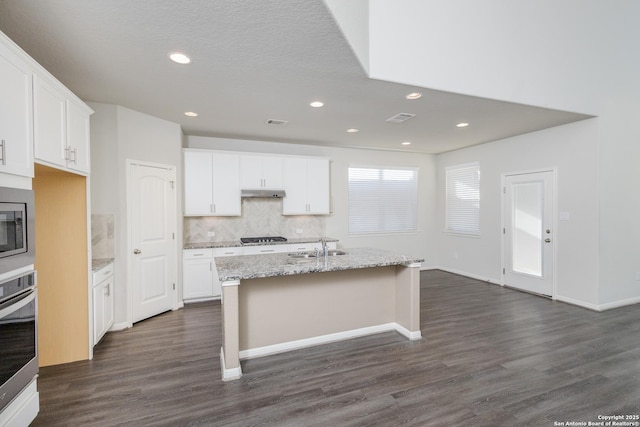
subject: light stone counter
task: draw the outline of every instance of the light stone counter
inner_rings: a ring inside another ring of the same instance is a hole
[[[221,257],[215,259],[217,269],[220,281],[241,280],[303,274],[357,269],[398,265],[409,265],[423,262],[423,259],[374,248],[353,248],[343,250],[347,254],[324,257],[297,258],[285,253],[279,254],[268,254]]]
[[[420,267],[422,259],[373,248],[352,248],[343,250],[348,254],[315,258],[295,258],[285,254],[270,254],[235,256],[215,259],[222,287],[223,344],[220,355],[223,381],[233,380],[242,377],[241,360],[255,358],[311,346],[383,332],[396,331],[410,340],[421,340],[420,321]]]

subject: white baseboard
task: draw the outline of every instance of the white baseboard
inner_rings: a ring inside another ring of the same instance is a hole
[[[132,325],[127,322],[122,322],[118,323],[115,323],[110,327],[108,331],[110,332],[115,331],[121,331],[132,327]]]
[[[599,311],[603,311],[622,307],[631,305],[640,304],[640,297],[634,297],[626,299],[598,305]]]
[[[435,267],[432,269],[436,269],[455,274],[471,278],[477,280],[486,282],[502,286],[500,279],[491,278],[477,275],[461,271],[454,269],[442,267]]]
[[[183,305],[187,304],[212,301],[221,300],[221,296],[213,296],[215,297],[210,297],[198,298],[183,300]]]
[[[232,368],[230,369],[226,368],[226,363],[225,361],[223,348],[221,346],[220,355],[220,359],[222,375],[222,381],[230,381],[238,379],[242,377],[242,371],[240,366],[236,368]]]
[[[272,345],[243,350],[239,352],[239,356],[242,360],[266,356],[313,346],[360,337],[384,332],[395,331],[412,340],[417,340],[421,339],[421,331],[411,331],[394,322],[390,323],[335,333]]]
[[[595,304],[560,295],[556,295],[551,299],[561,302],[577,306],[599,312],[635,304],[640,304],[640,297],[636,297],[612,302],[604,304]],[[503,286],[501,282],[495,279],[484,277],[453,269],[441,267],[434,267],[428,269],[436,269],[455,274],[490,283]]]

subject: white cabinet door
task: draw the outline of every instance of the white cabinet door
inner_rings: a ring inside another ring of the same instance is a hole
[[[257,189],[262,188],[262,158],[259,156],[242,155],[240,158],[240,168],[241,172],[240,179],[240,184],[242,189]]]
[[[319,159],[289,158],[285,160],[284,172],[285,180],[285,190],[286,194],[283,200],[283,215],[307,215],[330,214],[330,184],[329,163],[329,159]]]
[[[93,329],[94,345],[97,344],[113,324],[114,318],[114,304],[113,289],[114,279],[112,275],[112,266],[108,266],[93,274],[94,279],[93,294]]]
[[[285,196],[283,199],[283,215],[303,215],[308,213],[307,204],[307,160],[299,158],[287,158],[284,165],[285,187]]]
[[[104,289],[104,304],[103,308],[104,320],[104,334],[110,329],[114,322],[114,278],[112,277],[105,281],[103,289]]]
[[[246,189],[283,189],[283,158],[270,156],[242,155],[240,160],[241,164],[241,188]]]
[[[32,90],[32,73],[28,65],[0,43],[0,172],[28,177],[33,177],[33,113]]]
[[[66,99],[64,94],[46,81],[34,75],[34,136],[35,158],[62,167],[66,167],[68,155],[66,140],[66,128],[65,124],[66,110]]]
[[[201,250],[185,250],[183,254],[183,300],[193,300],[210,298],[214,296],[213,288],[214,276],[214,269],[212,252],[211,248]]]
[[[104,320],[105,315],[104,312],[105,301],[104,294],[104,289],[102,285],[98,285],[93,287],[93,329],[94,345],[97,344],[104,334],[105,327]]]
[[[213,211],[213,173],[212,154],[202,152],[184,151],[184,213],[186,215],[200,216],[211,215]]]
[[[221,216],[241,216],[241,207],[240,188],[239,183],[240,179],[239,164],[239,156],[231,154],[214,153],[212,158],[213,192],[213,214]]]
[[[263,157],[262,168],[262,172],[263,178],[264,188],[271,189],[283,189],[283,158],[279,157]]]
[[[184,212],[185,216],[237,216],[241,215],[239,156],[234,154],[215,153],[200,151],[184,151],[184,193],[185,197]]]
[[[330,214],[330,178],[329,161],[326,159],[309,159],[307,162],[307,192],[308,214]]]
[[[91,112],[87,107],[72,100],[62,91],[55,86],[39,76],[34,75],[34,136],[35,158],[47,164],[70,170],[88,174],[90,167],[90,154],[89,150],[90,136],[90,116]]]
[[[67,118],[66,123],[67,147],[68,153],[67,168],[88,174],[90,170],[90,111],[84,106],[67,99],[66,106]]]

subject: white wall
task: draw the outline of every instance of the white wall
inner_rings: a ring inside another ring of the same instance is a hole
[[[598,301],[598,200],[596,196],[598,183],[598,119],[593,119],[443,154],[437,156],[437,208],[439,265],[445,269],[502,284],[502,264],[501,255],[502,233],[501,179],[503,174],[555,168],[557,172],[557,211],[570,213],[570,221],[557,221],[557,226],[553,233],[557,251],[556,298],[596,308]],[[466,163],[478,160],[481,170],[481,199],[480,238],[457,236],[443,232],[445,225],[445,167],[453,165]]]
[[[473,0],[412,0],[400,2],[388,0],[370,0],[370,77],[453,92],[564,110],[595,114],[602,110],[598,101],[603,95],[602,79],[609,75],[616,55],[610,48],[618,43],[625,30],[619,25],[622,19],[638,16],[640,3],[626,0],[611,2],[595,0],[537,0],[533,1],[487,0],[480,2]]]
[[[594,300],[592,285],[580,300],[595,301],[600,309],[640,302],[640,227],[640,198],[635,196],[640,173],[637,163],[640,153],[640,80],[640,56],[634,55],[640,35],[637,19],[640,14],[640,2],[632,0],[601,1],[597,0],[543,0],[514,2],[510,0],[453,0],[449,1],[427,0],[370,0],[368,5],[369,21],[369,76],[374,78],[447,91],[538,106],[598,115],[597,126],[588,137],[597,139],[597,161],[593,166],[598,181],[590,188],[598,209],[597,238],[597,294]],[[575,127],[549,130],[552,138],[562,135],[564,140],[575,141],[581,138],[582,124]],[[347,37],[358,32],[359,21],[344,13],[338,21]],[[474,264],[459,266],[491,276],[495,274],[495,261],[482,268]],[[520,167],[523,160],[515,156],[509,162],[505,156],[502,168]],[[535,138],[519,156],[531,156],[537,142]],[[567,157],[554,158],[550,154],[545,162],[563,164]],[[582,150],[573,151],[574,162],[582,162]],[[592,229],[583,229],[581,234],[590,236]],[[571,287],[567,294],[575,295],[577,288]],[[519,143],[532,137],[513,138]],[[581,268],[571,273],[581,278]],[[483,244],[467,242],[464,247]],[[367,13],[366,7],[360,5],[361,13]],[[470,151],[462,150],[461,158]],[[570,175],[574,181],[582,177]],[[502,142],[495,146],[505,148]]]
[[[436,253],[433,229],[435,210],[433,202],[435,198],[435,160],[432,155],[411,153],[326,147],[254,141],[188,136],[185,143],[187,148],[201,148],[223,150],[327,157],[331,159],[331,189],[334,213],[325,217],[325,228],[327,236],[339,239],[339,245],[346,248],[372,246],[426,258],[423,266],[433,266]],[[348,186],[347,176],[349,163],[363,165],[390,166],[410,166],[419,168],[419,231],[415,233],[397,235],[349,236],[348,231]]]
[[[176,226],[178,233],[176,243],[180,251],[182,241],[181,210],[182,166],[181,155],[182,133],[179,125],[122,107],[108,104],[90,103],[95,112],[91,118],[91,144],[92,158],[91,193],[93,214],[113,214],[115,226],[115,323],[120,326],[126,323],[128,318],[127,235],[127,159],[170,165],[177,167],[178,209],[177,216],[180,220]]]
[[[364,70],[368,73],[369,69],[369,0],[351,0],[347,1],[341,0],[324,0],[334,18],[339,24],[345,21],[346,25],[342,26],[342,30],[347,33],[346,38]]]

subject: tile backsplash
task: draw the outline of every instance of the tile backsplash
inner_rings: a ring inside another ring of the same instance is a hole
[[[242,237],[255,236],[284,236],[289,238],[306,237],[316,237],[325,235],[325,220],[323,216],[282,216],[282,199],[244,198],[242,202],[242,215],[238,217],[184,217],[184,243],[227,241],[233,241],[238,240]],[[215,236],[208,236],[208,232],[215,232]],[[302,233],[296,232],[302,229]]]
[[[92,214],[91,217],[92,259],[114,258],[114,214]]]

